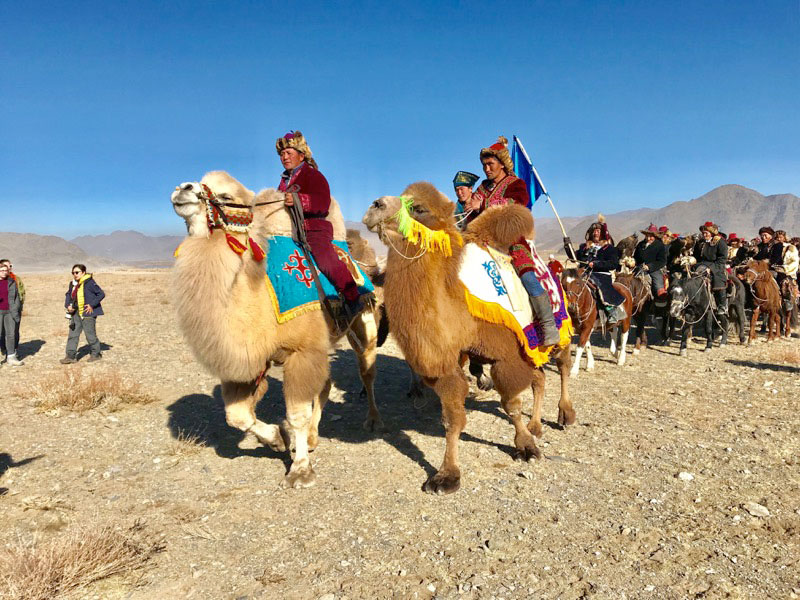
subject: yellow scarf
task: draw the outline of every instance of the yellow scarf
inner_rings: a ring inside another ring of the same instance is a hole
[[[84,283],[93,276],[87,273],[81,277],[77,283],[78,289],[76,298],[78,307],[77,312],[78,316],[83,316],[85,300],[84,297]]]

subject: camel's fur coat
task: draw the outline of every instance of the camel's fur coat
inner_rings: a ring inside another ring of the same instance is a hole
[[[221,380],[227,420],[230,425],[255,434],[260,441],[278,450],[286,449],[289,434],[293,435],[296,445],[295,459],[284,483],[293,487],[312,485],[314,477],[307,451],[316,447],[319,418],[330,388],[328,354],[330,347],[329,324],[322,311],[312,311],[280,325],[277,321],[265,282],[264,263],[254,261],[250,250],[238,255],[228,246],[224,232],[218,229],[210,231],[206,221],[205,204],[199,197],[200,185],[188,182],[178,187],[172,197],[174,210],[186,220],[189,235],[182,244],[175,265],[174,294],[179,325],[198,361]],[[256,379],[273,362],[284,365],[284,392],[289,433],[255,419],[254,406],[266,391],[266,376],[256,385]],[[372,393],[377,332],[373,314],[367,311],[352,325],[364,348],[359,356],[362,378],[370,400],[370,413],[365,426],[380,426],[380,420]],[[204,176],[201,183],[207,185],[220,200],[252,206],[256,195],[225,172],[215,171]],[[257,209],[249,236],[259,240],[273,232],[272,223],[278,221],[277,230],[281,231],[284,207],[281,201]],[[263,190],[259,201],[280,199],[282,194],[273,190]],[[243,243],[247,242],[247,234],[232,234]]]
[[[459,361],[464,354],[492,365],[491,375],[504,407],[516,429],[515,444],[519,456],[525,459],[540,455],[532,434],[541,434],[540,410],[545,372],[532,366],[523,359],[514,333],[501,326],[477,319],[469,313],[458,274],[462,255],[462,242],[453,217],[454,205],[430,183],[411,184],[402,194],[413,199],[411,216],[428,228],[447,232],[451,239],[452,257],[436,251],[421,253],[420,248],[404,239],[396,230],[396,224],[391,219],[400,203],[398,198],[384,197],[375,201],[364,217],[364,223],[372,229],[379,229],[390,247],[386,270],[385,303],[394,334],[410,365],[440,397],[446,431],[446,448],[442,468],[423,485],[426,491],[437,493],[455,492],[461,484],[457,442],[466,422],[464,400],[469,387]],[[527,427],[522,422],[520,394],[529,386],[533,386],[535,401],[534,415]],[[574,414],[563,383],[558,422],[566,425],[574,421]],[[483,221],[487,224],[494,218],[493,214]],[[566,371],[562,370],[562,381],[566,382]]]

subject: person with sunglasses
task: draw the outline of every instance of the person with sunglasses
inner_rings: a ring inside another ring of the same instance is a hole
[[[12,366],[20,366],[25,364],[18,359],[16,352],[15,336],[16,324],[20,319],[22,305],[15,280],[9,276],[9,267],[4,263],[0,263],[0,336],[4,336],[8,364]]]
[[[106,295],[94,280],[92,275],[86,273],[86,266],[82,264],[75,264],[72,269],[73,280],[70,284],[65,296],[65,308],[71,316],[69,333],[66,346],[66,356],[60,360],[60,364],[71,364],[77,362],[77,352],[81,331],[85,332],[87,342],[90,346],[91,354],[89,362],[100,360],[101,356],[101,346],[96,334],[96,318],[104,314],[101,304]]]

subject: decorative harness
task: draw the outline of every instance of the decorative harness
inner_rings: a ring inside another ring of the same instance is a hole
[[[570,298],[575,297],[575,302],[570,301],[570,306],[576,306],[576,315],[578,320],[578,324],[582,325],[585,320],[591,315],[593,311],[592,304],[596,304],[592,295],[590,287],[585,276],[588,271],[585,271],[576,278],[582,283],[580,293],[576,293],[570,289],[565,291]],[[580,300],[587,291],[592,302],[588,311],[584,314],[580,314]]]
[[[265,258],[266,254],[259,244],[248,235],[247,246],[240,242],[231,232],[248,234],[253,220],[253,207],[262,205],[275,203],[280,201],[261,202],[251,206],[233,203],[221,202],[206,184],[200,184],[203,189],[199,196],[206,203],[207,222],[210,233],[215,229],[220,229],[224,231],[228,245],[235,253],[241,255],[249,248],[255,261],[260,262]]]
[[[756,293],[754,287],[755,282],[768,277],[768,281],[772,281],[777,288],[777,284],[768,272],[758,271],[749,266],[745,273],[752,273],[755,275],[752,282],[748,281],[748,285],[755,300],[765,307],[767,307],[769,303],[769,299],[759,297]],[[781,295],[780,287],[778,288],[779,296]]]

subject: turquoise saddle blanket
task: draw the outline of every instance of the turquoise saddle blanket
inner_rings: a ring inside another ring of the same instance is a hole
[[[311,304],[318,303],[319,298],[313,278],[300,244],[287,236],[274,236],[266,239],[267,250],[266,271],[267,277],[274,293],[273,298],[278,316],[284,319],[296,316],[297,309],[307,308]],[[332,241],[340,258],[348,267],[362,295],[375,291],[373,284],[351,257],[345,241]],[[340,297],[328,279],[320,271],[319,278],[326,297],[334,301],[339,301]]]

